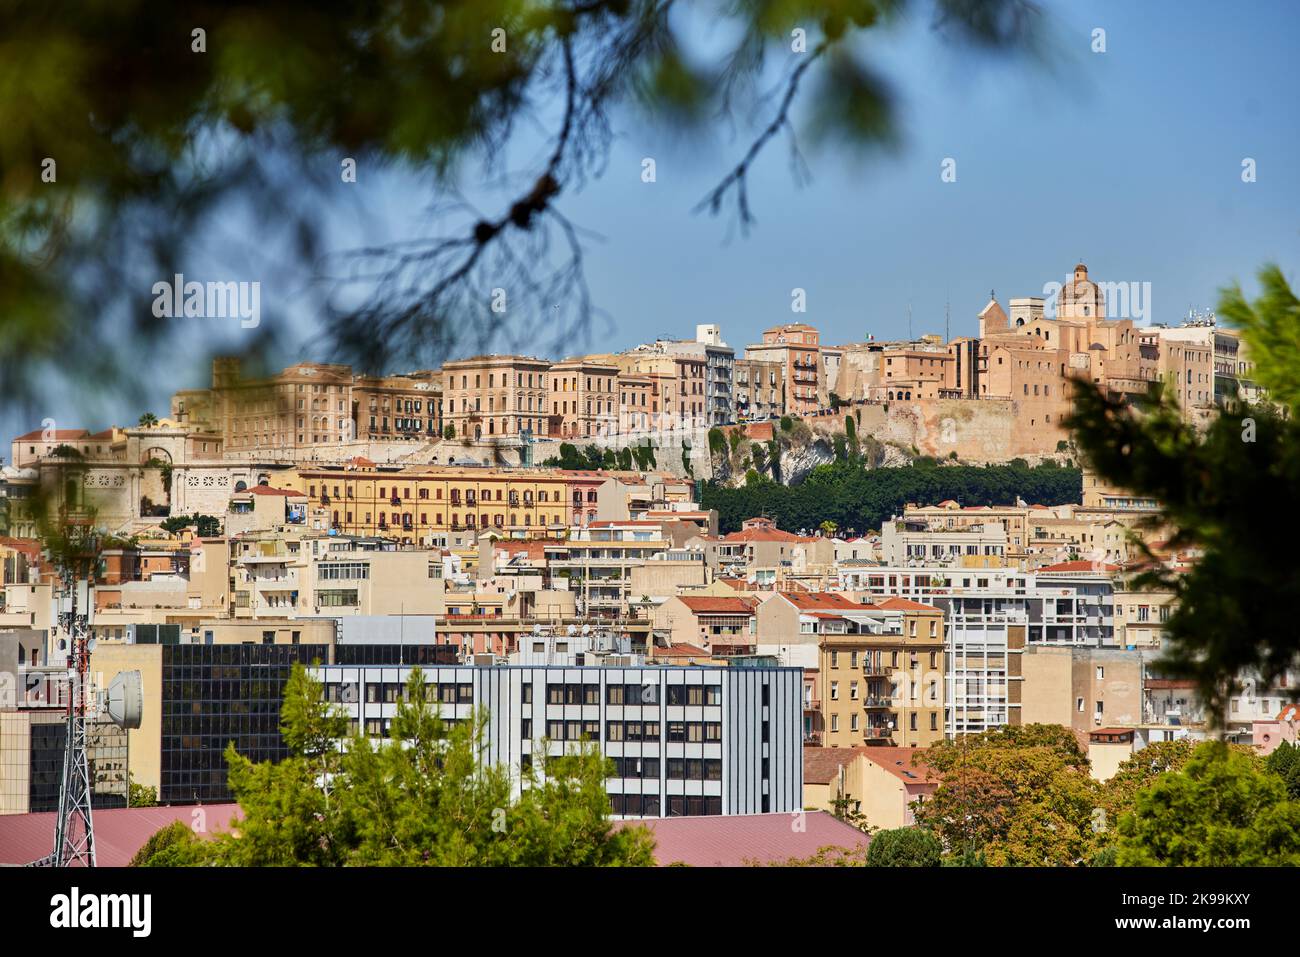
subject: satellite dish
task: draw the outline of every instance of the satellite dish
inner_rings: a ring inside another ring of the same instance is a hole
[[[95,650],[97,645],[97,639],[92,638],[87,641],[87,652],[92,654]]]
[[[124,729],[135,729],[140,727],[143,709],[142,678],[140,671],[120,672],[111,682],[107,690],[105,709],[115,724]]]

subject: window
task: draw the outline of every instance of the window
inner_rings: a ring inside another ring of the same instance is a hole
[[[839,689],[838,682],[832,681],[830,688],[830,694],[831,700],[838,700],[838,693]]]

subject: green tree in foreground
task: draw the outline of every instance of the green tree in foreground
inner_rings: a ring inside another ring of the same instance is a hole
[[[458,723],[444,720],[419,668],[413,670],[392,723],[391,741],[375,744],[359,733],[344,741],[345,719],[321,697],[321,684],[296,665],[285,693],[281,730],[292,755],[277,764],[251,762],[229,748],[230,784],[242,811],[231,832],[185,854],[186,862],[242,866],[429,865],[644,866],[653,864],[653,841],[645,827],[614,827],[605,786],[607,762],[593,746],[539,761],[523,773],[523,795],[513,797],[509,770],[501,765],[480,765],[486,714]]]
[[[1232,750],[1222,743],[1213,741],[1202,744],[1181,771],[1164,774],[1149,788],[1137,794],[1133,811],[1120,819],[1116,861],[1120,866],[1263,866],[1300,864],[1300,803],[1289,800],[1284,782],[1252,756]]]
[[[1167,624],[1161,664],[1166,673],[1195,679],[1212,721],[1220,723],[1241,676],[1255,671],[1263,683],[1271,683],[1296,663],[1300,634],[1288,612],[1300,599],[1300,553],[1294,548],[1295,519],[1288,512],[1262,535],[1260,521],[1262,504],[1300,501],[1300,304],[1277,266],[1269,265],[1260,272],[1262,295],[1251,304],[1236,285],[1222,292],[1217,312],[1240,327],[1258,378],[1278,407],[1240,402],[1214,419],[1202,433],[1184,421],[1173,401],[1158,391],[1143,410],[1104,395],[1088,382],[1076,384],[1074,413],[1067,423],[1083,456],[1102,479],[1162,503],[1161,522],[1176,530],[1168,546],[1199,549],[1199,558],[1185,574],[1171,574],[1155,561],[1136,581],[1137,586],[1172,589],[1177,601]]]
[[[942,847],[938,839],[928,831],[917,827],[904,827],[877,833],[872,839],[867,853],[866,864],[873,867],[931,867],[940,865]]]

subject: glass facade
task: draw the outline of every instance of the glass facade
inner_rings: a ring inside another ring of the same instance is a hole
[[[226,746],[232,742],[241,754],[253,761],[277,761],[288,755],[279,730],[284,687],[294,663],[308,664],[329,659],[328,645],[177,645],[163,649],[160,803],[221,802],[233,800],[227,784]]]

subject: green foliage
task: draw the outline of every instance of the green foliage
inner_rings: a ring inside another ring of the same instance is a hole
[[[834,458],[838,462],[848,462],[850,459],[847,440],[844,435],[836,434],[832,438]]]
[[[619,450],[617,454],[617,468],[621,471],[633,471],[633,452],[630,446]]]
[[[360,733],[347,737],[347,720],[321,697],[321,685],[297,665],[286,688],[281,728],[291,756],[277,763],[252,763],[229,747],[230,785],[242,810],[233,834],[218,835],[204,858],[207,862],[235,866],[443,865],[448,866],[645,866],[653,863],[653,841],[644,827],[613,827],[605,784],[609,764],[592,744],[549,758],[543,742],[537,766],[523,770],[523,794],[513,797],[511,772],[505,765],[480,765],[487,714],[481,711],[468,721],[445,721],[420,669],[413,669],[392,722],[391,741],[376,744]]]
[[[139,417],[138,424],[141,427],[151,427],[158,424],[158,419],[154,414],[146,412]]]
[[[161,528],[170,534],[174,534],[190,526],[196,526],[197,535],[202,538],[219,536],[221,532],[221,520],[213,516],[197,513],[193,515],[182,515],[170,516],[161,523]]]
[[[454,440],[456,436],[456,432],[454,424],[448,423],[443,430],[443,438],[447,440]]]
[[[1068,727],[1037,725],[1013,726],[932,745],[923,756],[924,762],[940,779],[938,791],[915,809],[916,823],[931,830],[951,855],[982,855],[991,865],[1074,865],[1086,859],[1095,845],[1093,824],[1098,785],[1090,778],[1088,761]]]
[[[1228,290],[1220,302],[1220,312],[1241,321],[1258,379],[1283,405],[1286,416],[1269,407],[1238,403],[1233,411],[1219,414],[1202,433],[1184,421],[1173,399],[1155,387],[1142,410],[1113,400],[1089,384],[1080,382],[1075,391],[1075,412],[1067,423],[1084,458],[1105,480],[1162,503],[1161,525],[1175,529],[1169,549],[1198,548],[1201,556],[1184,574],[1172,574],[1156,563],[1135,581],[1136,587],[1170,589],[1175,597],[1158,666],[1163,674],[1194,679],[1212,722],[1221,721],[1241,673],[1257,672],[1265,684],[1278,680],[1300,651],[1300,635],[1287,611],[1300,600],[1300,556],[1287,533],[1259,534],[1260,504],[1300,500],[1300,420],[1294,363],[1300,337],[1300,311],[1280,274],[1271,266],[1262,275],[1265,295],[1247,307],[1238,291]]]
[[[1293,800],[1300,800],[1300,747],[1293,746],[1290,742],[1284,741],[1266,758],[1266,768],[1280,777],[1285,783],[1289,798]]]
[[[1300,412],[1300,377],[1296,374],[1300,366],[1300,303],[1277,264],[1267,264],[1257,274],[1263,294],[1252,303],[1246,300],[1239,284],[1235,283],[1221,290],[1217,314],[1240,328],[1250,347],[1250,357],[1254,364],[1254,377],[1268,389],[1270,399],[1295,412]]]
[[[1213,741],[1202,744],[1180,772],[1167,773],[1137,795],[1132,812],[1119,820],[1116,862],[1121,866],[1271,866],[1300,864],[1300,803],[1289,799],[1285,783],[1254,757]]]
[[[128,772],[128,807],[150,807],[157,806],[157,789],[153,786],[139,785],[132,780],[130,772]]]
[[[209,862],[211,848],[181,821],[174,821],[153,834],[130,860],[128,867],[176,867],[199,866]]]
[[[928,831],[917,827],[905,827],[879,832],[873,836],[866,859],[867,867],[931,867],[940,865],[942,847],[938,839]]]
[[[903,509],[905,503],[936,504],[950,498],[967,505],[1011,505],[1019,494],[1029,502],[1051,505],[1081,501],[1081,474],[1077,469],[955,466],[940,468],[920,466],[866,470],[857,464],[838,462],[816,467],[800,485],[787,487],[775,481],[733,490],[711,481],[704,484],[702,508],[717,508],[722,532],[737,531],[744,520],[758,514],[770,515],[784,529],[812,528],[828,517],[842,528],[876,528]],[[759,470],[760,447],[755,445],[755,467]]]
[[[718,457],[725,455],[727,450],[727,442],[725,434],[721,428],[714,426],[708,430],[708,443],[711,455]]]
[[[779,423],[781,432],[788,433],[793,432],[794,426],[794,419],[790,416],[781,416]]]
[[[682,465],[685,472],[688,477],[693,477],[693,466],[690,459],[690,445],[683,444],[681,456]]]

